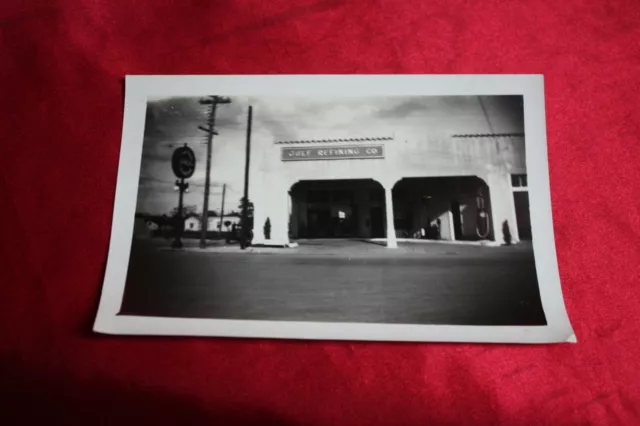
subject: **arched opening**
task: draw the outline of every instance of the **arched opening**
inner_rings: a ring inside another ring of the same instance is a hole
[[[350,179],[348,180],[305,180],[296,182],[290,189],[290,202],[289,235],[290,239],[343,238],[385,238],[385,197],[383,185],[372,179]]]
[[[494,233],[491,223],[491,210],[488,184],[484,180],[476,176],[454,176],[452,177],[420,177],[404,178],[397,182],[393,189],[393,202],[396,233],[401,238],[444,240],[478,240],[493,239]]]

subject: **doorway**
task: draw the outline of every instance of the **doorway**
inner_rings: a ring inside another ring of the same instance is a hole
[[[520,239],[529,241],[532,240],[532,233],[530,216],[530,212],[528,191],[516,191],[514,194],[514,200],[518,232]]]
[[[307,212],[307,218],[308,226],[307,228],[308,238],[325,238],[330,236],[331,216],[329,208],[309,208]]]
[[[365,238],[371,236],[371,231],[383,238],[385,234],[384,219],[385,215],[384,204],[380,205],[378,200],[380,196],[384,201],[384,189],[380,184],[372,179],[354,179],[352,180],[319,180],[299,181],[291,187],[290,192],[293,206],[291,210],[296,216],[295,222],[290,221],[291,231],[294,238],[308,238],[312,239],[327,238]]]
[[[383,207],[377,206],[371,208],[370,212],[370,216],[371,222],[370,221],[371,230],[371,234],[372,238],[382,238],[385,236],[384,221],[384,217],[385,213]]]

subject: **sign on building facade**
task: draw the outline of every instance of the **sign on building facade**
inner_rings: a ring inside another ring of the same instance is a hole
[[[361,145],[359,146],[308,147],[288,148],[282,148],[281,153],[282,157],[282,161],[328,160],[353,159],[377,159],[384,158],[384,149],[383,145]]]

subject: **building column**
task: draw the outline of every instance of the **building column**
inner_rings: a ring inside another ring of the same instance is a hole
[[[453,213],[450,208],[447,213],[448,221],[448,228],[449,236],[450,236],[449,240],[454,241],[456,240],[455,233],[454,218]]]
[[[255,196],[253,200],[254,206],[253,229],[253,239],[252,244],[256,245],[260,245],[265,243],[265,238],[262,225],[266,219],[266,213],[267,207],[263,197],[259,196]]]
[[[490,207],[489,205],[491,219],[492,231],[495,241],[502,244],[506,242],[504,236],[505,227],[507,227],[511,235],[511,243],[514,244],[519,242],[515,204],[511,183],[511,174],[500,171],[495,171],[488,174],[486,181],[489,188]]]
[[[385,185],[385,202],[386,222],[386,226],[387,248],[397,248],[397,241],[395,229],[394,211],[393,202],[392,191],[393,185]]]
[[[288,188],[285,181],[270,176],[268,180],[263,176],[260,176],[263,180],[255,183],[253,195],[250,194],[250,200],[254,202],[253,245],[257,246],[262,245],[267,245],[284,246],[289,244],[289,197]],[[270,225],[270,234],[268,239],[265,233],[265,225],[268,218]]]
[[[289,194],[288,187],[282,183],[280,192],[275,188],[270,192],[269,196],[271,199],[269,213],[262,223],[255,225],[264,228],[267,217],[271,224],[270,234],[270,239],[265,239],[265,243],[270,245],[284,246],[290,244],[289,235]]]

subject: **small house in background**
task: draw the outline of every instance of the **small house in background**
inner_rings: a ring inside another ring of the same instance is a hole
[[[215,232],[219,231],[226,232],[230,231],[232,226],[240,222],[240,217],[236,215],[230,215],[223,218],[217,216],[208,218],[208,223],[207,230],[211,232]],[[190,216],[185,221],[185,231],[198,232],[202,230],[201,223],[201,218],[198,216]]]
[[[220,230],[223,232],[231,231],[232,224],[238,224],[240,221],[240,217],[236,215],[230,215],[223,218],[217,217],[210,218],[209,227],[208,229],[217,231]],[[222,220],[222,227],[221,225]]]
[[[219,222],[219,218],[217,217],[210,217],[212,216],[208,217],[208,221],[207,230],[210,231],[218,231],[218,229],[217,225]]]
[[[195,216],[189,216],[185,221],[185,231],[200,231],[201,229],[201,219]]]

